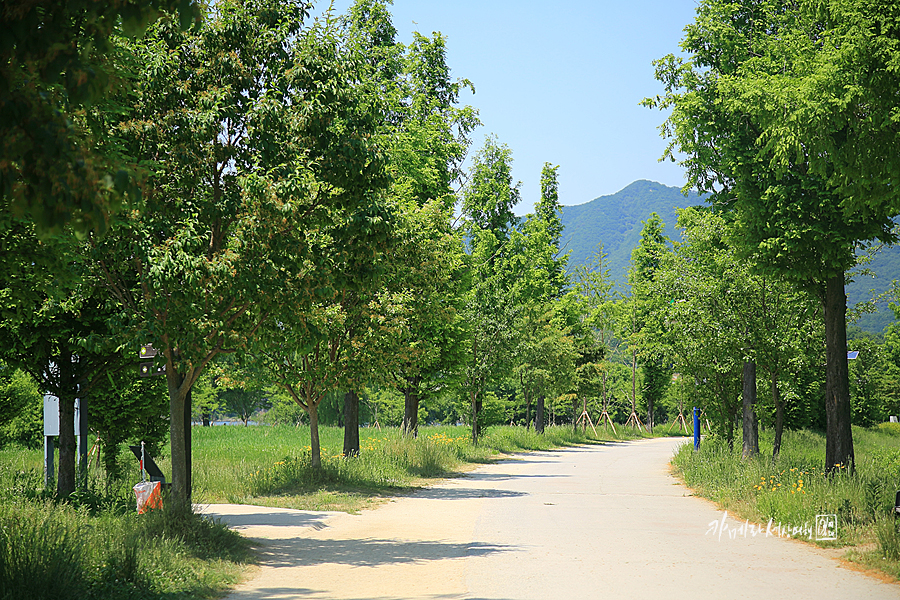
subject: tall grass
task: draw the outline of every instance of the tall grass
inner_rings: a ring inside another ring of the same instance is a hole
[[[23,451],[11,461],[11,451],[5,450],[0,468],[0,600],[85,599],[134,600],[161,600],[165,598],[207,598],[219,593],[238,580],[250,555],[247,542],[225,527],[207,520],[167,500],[163,510],[137,516],[130,481],[110,486],[98,486],[77,492],[63,502],[52,499],[52,491],[43,490],[43,475],[33,464],[31,452]]]
[[[164,510],[140,515],[105,509],[93,514],[86,505],[79,508],[51,501],[15,500],[7,498],[0,505],[0,599],[64,600],[69,599],[160,599],[176,595],[187,598],[211,596],[237,581],[243,572],[239,563],[250,557],[246,542],[226,528],[201,518],[169,502]]]
[[[892,515],[896,492],[900,487],[900,432],[887,425],[871,429],[853,428],[856,469],[854,474],[844,467],[831,475],[824,474],[825,440],[822,434],[809,431],[786,431],[780,457],[772,463],[772,432],[762,432],[760,438],[761,455],[751,460],[742,460],[739,447],[729,450],[724,440],[712,436],[704,440],[698,453],[689,445],[682,446],[672,462],[687,485],[701,495],[717,502],[734,515],[760,522],[796,526],[815,525],[817,515],[837,515],[837,541],[826,543],[833,546],[875,545],[875,552],[859,551],[852,554],[861,562],[874,565],[895,577],[900,577],[900,535]]]

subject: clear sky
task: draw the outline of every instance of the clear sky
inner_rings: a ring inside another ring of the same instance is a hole
[[[539,195],[540,172],[545,161],[559,166],[560,201],[564,205],[580,205],[600,196],[615,193],[637,179],[646,179],[677,187],[684,186],[683,168],[671,162],[658,162],[666,144],[657,131],[666,115],[640,106],[640,99],[662,93],[662,85],[655,80],[652,61],[669,53],[677,53],[684,27],[694,19],[697,0],[564,0],[554,3],[525,0],[395,0],[391,9],[399,41],[409,43],[413,30],[428,35],[439,30],[447,39],[447,59],[453,76],[469,78],[475,86],[475,95],[467,93],[460,100],[478,109],[483,125],[474,135],[471,156],[481,147],[487,134],[493,134],[511,149],[514,160],[514,178],[521,181],[522,202],[515,211],[521,215],[531,211]],[[334,0],[335,12],[344,13],[352,0]],[[317,12],[328,5],[319,0]]]

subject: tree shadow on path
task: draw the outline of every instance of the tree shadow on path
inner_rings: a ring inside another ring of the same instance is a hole
[[[405,541],[390,539],[307,539],[268,540],[258,549],[262,563],[268,567],[285,568],[308,566],[323,564],[339,564],[357,567],[371,567],[480,556],[514,550],[514,547],[473,542],[463,543],[432,541]]]

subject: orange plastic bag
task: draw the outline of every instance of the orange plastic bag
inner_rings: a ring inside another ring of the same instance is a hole
[[[137,499],[137,511],[140,515],[151,509],[162,509],[161,490],[161,483],[157,481],[155,482],[144,482],[136,484],[133,488]]]

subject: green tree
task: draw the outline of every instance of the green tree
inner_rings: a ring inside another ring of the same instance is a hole
[[[484,145],[474,157],[467,184],[463,192],[462,209],[473,237],[478,230],[491,232],[496,239],[503,240],[507,237],[509,230],[519,222],[513,212],[513,208],[521,199],[520,192],[521,182],[513,183],[512,172],[512,152],[505,144],[500,144],[495,137],[488,136],[485,141]]]
[[[20,369],[14,369],[0,364],[0,446],[14,443],[29,448],[39,448],[43,437],[43,397],[35,379]]]
[[[599,394],[601,401],[601,421],[607,426],[612,423],[609,414],[608,377],[611,365],[610,358],[618,348],[620,338],[617,337],[617,311],[619,307],[617,295],[610,273],[608,258],[601,245],[589,260],[575,268],[573,293],[580,297],[581,308],[580,315],[584,327],[591,331],[596,344],[593,357],[582,353],[588,360],[580,365],[583,398],[594,385],[594,374],[599,369]]]
[[[462,245],[458,233],[450,231],[456,199],[454,188],[462,176],[462,168],[470,143],[469,134],[479,124],[474,108],[459,105],[459,93],[472,84],[464,79],[452,80],[446,58],[446,39],[437,33],[430,38],[414,32],[411,45],[398,44],[387,3],[376,0],[357,0],[344,18],[348,38],[366,65],[365,87],[373,103],[379,105],[385,116],[377,133],[387,156],[387,171],[391,178],[388,195],[397,208],[396,246],[385,262],[386,276],[377,303],[383,308],[393,307],[394,315],[369,313],[379,321],[376,327],[367,326],[366,363],[378,366],[378,375],[369,367],[369,376],[382,379],[386,371],[405,395],[404,433],[415,436],[421,399],[445,383],[460,355],[458,274],[461,267]],[[378,338],[371,333],[402,314],[403,328],[391,327]],[[352,415],[356,396],[348,394],[348,415]],[[352,438],[346,450],[358,449],[358,434],[354,445]],[[353,419],[346,419],[345,434],[354,437],[348,427]]]
[[[733,444],[735,423],[740,407],[737,402],[748,345],[745,324],[740,317],[733,300],[742,301],[745,289],[734,285],[742,282],[746,274],[734,261],[726,242],[723,220],[709,211],[687,210],[680,211],[678,225],[682,230],[682,241],[660,266],[657,280],[652,290],[667,303],[663,311],[666,331],[665,342],[681,376],[693,379],[704,396],[706,408],[711,410],[729,445]]]
[[[855,263],[856,245],[874,240],[892,241],[892,217],[896,212],[896,200],[848,195],[853,188],[848,182],[859,175],[837,149],[839,139],[877,146],[876,142],[856,135],[870,126],[848,127],[846,117],[858,109],[870,114],[857,100],[866,94],[849,93],[846,98],[856,98],[843,108],[830,109],[829,93],[843,93],[830,80],[822,77],[841,41],[837,33],[855,29],[835,7],[856,7],[856,3],[827,2],[825,9],[778,0],[744,4],[712,0],[700,4],[695,22],[687,27],[682,47],[687,58],[669,56],[657,62],[657,77],[666,84],[666,96],[646,103],[673,110],[662,131],[685,156],[689,187],[714,194],[713,203],[736,212],[743,227],[744,249],[757,265],[804,285],[823,303],[825,318],[826,356],[826,470],[854,463],[846,350],[846,297],[844,291],[845,272]],[[820,130],[813,145],[796,133]],[[844,118],[844,129],[829,117],[836,114]],[[857,52],[846,47],[837,52],[845,57]],[[873,187],[859,182],[856,190]],[[891,186],[874,185],[883,192]],[[877,79],[861,76],[870,83]]]
[[[260,328],[280,315],[286,306],[300,314],[344,284],[334,275],[353,247],[365,248],[366,233],[381,227],[383,206],[372,200],[373,191],[384,185],[382,161],[369,139],[374,127],[371,111],[357,101],[357,66],[342,53],[331,23],[302,28],[306,7],[294,3],[263,0],[254,3],[215,3],[200,30],[185,32],[161,21],[144,40],[130,44],[143,83],[129,100],[130,109],[116,125],[128,142],[128,152],[153,167],[143,211],[122,216],[104,239],[91,239],[91,263],[123,313],[120,328],[133,345],[150,342],[161,352],[169,392],[173,489],[179,498],[190,499],[190,390],[210,361],[222,353],[247,351],[257,339]]]
[[[118,209],[124,196],[140,196],[134,177],[137,165],[119,154],[91,112],[111,109],[109,98],[128,83],[113,37],[120,35],[139,35],[165,11],[179,14],[183,28],[199,17],[199,2],[166,0],[105,2],[92,0],[81,2],[6,2],[0,17],[3,41],[0,45],[0,200],[6,210],[34,221],[41,235],[61,230],[68,223],[79,233],[107,228],[110,213]]]
[[[571,382],[574,375],[574,342],[569,334],[578,319],[567,319],[571,304],[559,303],[570,283],[566,270],[568,254],[560,255],[561,220],[558,193],[557,168],[545,163],[541,178],[541,197],[535,205],[535,213],[528,215],[520,230],[511,230],[504,252],[504,260],[496,269],[504,273],[511,283],[510,296],[518,305],[518,318],[513,329],[519,334],[511,358],[518,381],[526,402],[526,422],[530,423],[531,399],[537,399],[535,426],[538,432],[544,432],[544,399],[569,391],[563,382]]]
[[[886,371],[887,367],[884,347],[868,336],[855,338],[851,343],[851,349],[859,352],[857,358],[849,363],[852,415],[853,423],[860,426],[868,427],[887,420],[887,415],[880,375]]]
[[[467,289],[465,295],[464,321],[469,329],[470,350],[466,361],[465,376],[465,389],[468,393],[473,442],[477,443],[479,432],[478,416],[486,383],[502,380],[515,335],[515,320],[519,310],[518,300],[512,292],[519,273],[509,260],[518,254],[512,247],[510,234],[515,235],[514,227],[518,220],[511,210],[520,199],[520,182],[513,183],[511,174],[512,156],[508,146],[498,144],[495,138],[488,137],[483,147],[475,156],[463,194],[462,210],[465,217],[471,253],[468,257]]]
[[[498,260],[502,260],[503,248],[491,230],[480,230],[475,233],[472,254],[468,256],[469,284],[464,296],[463,322],[468,330],[469,349],[465,365],[465,389],[469,399],[469,419],[472,430],[473,443],[477,443],[480,432],[478,417],[482,406],[482,398],[486,385],[502,380],[515,339],[515,323],[521,308],[512,294],[511,272],[498,268]]]
[[[75,398],[90,399],[98,382],[105,382],[107,372],[120,370],[127,362],[120,354],[107,323],[111,313],[93,280],[81,278],[84,272],[73,235],[48,236],[42,240],[37,237],[34,223],[6,215],[0,224],[0,243],[3,247],[2,265],[10,270],[4,271],[0,286],[0,342],[4,362],[26,372],[37,382],[42,394],[50,394],[59,398],[59,465],[56,491],[58,496],[66,497],[76,489]]]
[[[87,392],[88,421],[90,429],[97,434],[104,469],[109,480],[119,479],[122,474],[123,443],[138,444],[145,442],[148,455],[158,456],[168,434],[168,399],[165,383],[160,377],[138,377],[137,356],[130,359],[124,358],[101,374]],[[131,453],[126,451],[124,460],[133,460]]]
[[[659,272],[671,251],[669,247],[671,243],[663,234],[664,224],[657,213],[652,213],[644,224],[638,246],[632,252],[631,267],[627,276],[631,287],[629,345],[632,351],[633,372],[639,360],[642,368],[642,397],[646,404],[649,430],[653,428],[656,407],[662,399],[671,380],[671,370],[662,340],[664,336],[664,325],[661,319],[664,312],[664,297],[656,293],[655,287]],[[637,374],[633,373],[633,385]]]
[[[548,271],[548,278],[553,289],[553,298],[560,298],[570,283],[567,274],[568,253],[561,256],[561,237],[563,229],[561,218],[562,206],[559,199],[558,190],[558,166],[553,166],[549,163],[544,163],[541,174],[541,198],[535,205],[535,213],[532,222],[536,221],[545,231],[548,239],[547,250],[553,253],[546,267]],[[538,264],[532,267],[537,268]]]

